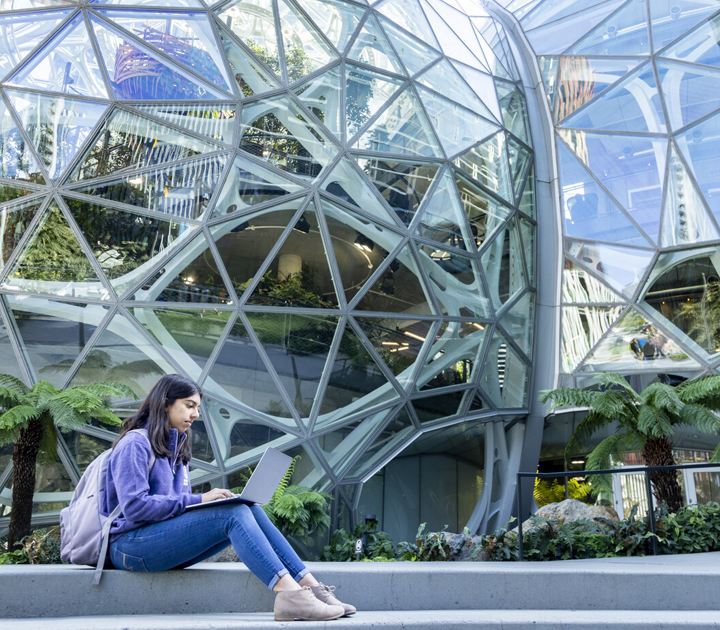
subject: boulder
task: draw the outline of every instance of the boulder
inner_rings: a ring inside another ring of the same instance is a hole
[[[547,519],[556,520],[562,523],[567,523],[582,520],[587,520],[592,521],[597,518],[604,518],[609,520],[618,521],[620,520],[617,513],[614,509],[599,505],[589,505],[575,499],[566,499],[564,501],[548,504],[538,509],[535,515]],[[533,524],[530,518],[523,523],[523,534],[537,527],[545,526],[542,524]],[[517,527],[510,532],[517,534]]]
[[[445,536],[446,545],[445,549],[448,554],[448,561],[464,561],[469,560],[475,549],[480,546],[481,536],[473,536],[469,539],[463,534],[459,534],[444,532]],[[485,551],[480,548],[471,561],[484,561],[487,559]],[[460,546],[457,554],[452,554],[450,550]]]

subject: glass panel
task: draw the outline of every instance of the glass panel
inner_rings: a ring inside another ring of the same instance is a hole
[[[268,162],[281,169],[302,177],[313,178],[333,159],[337,151],[329,136],[306,121],[299,106],[288,97],[283,96],[256,102],[243,107],[240,148]]]
[[[560,61],[559,82],[557,93],[557,102],[556,119],[561,120],[589,102],[604,90],[618,81],[641,63],[641,59],[592,58],[580,57],[562,57]]]
[[[248,318],[280,380],[301,417],[305,418],[309,416],[317,395],[317,391],[337,325],[337,317],[296,315],[295,314],[247,313]]]
[[[509,203],[513,203],[513,191],[511,186],[512,182],[509,169],[505,134],[501,132],[459,156],[454,159],[455,165],[463,170],[486,187],[502,196]]]
[[[256,205],[274,200],[279,200],[286,195],[301,192],[304,187],[267,168],[259,165],[242,156],[237,156],[213,210],[213,217],[223,216]]]
[[[296,438],[270,426],[265,425],[247,414],[211,397],[206,395],[203,400],[219,446],[221,456],[225,463],[226,468],[237,464],[242,461],[249,461],[260,456],[267,447],[281,448]]]
[[[321,185],[321,188],[346,202],[354,205],[377,218],[394,225],[395,222],[389,212],[357,170],[352,161],[346,157],[342,157]]]
[[[606,91],[591,103],[576,112],[562,123],[566,127],[629,132],[666,133],[667,127],[660,97],[652,64],[646,63]]]
[[[0,209],[0,270],[2,270],[21,239],[25,231],[43,202],[42,198],[13,204],[3,205]],[[14,190],[6,187],[2,187],[3,191]]]
[[[338,57],[333,50],[317,32],[314,27],[289,0],[278,0],[280,24],[280,30],[282,34],[285,57],[289,83],[295,81],[329,63]]]
[[[378,190],[391,208],[405,225],[409,225],[428,191],[435,176],[440,168],[440,164],[407,162],[368,157],[357,157],[358,164]]]
[[[231,311],[220,311],[213,309],[181,309],[170,306],[165,308],[130,308],[131,312],[154,339],[171,355],[178,365],[182,365],[187,372],[198,378],[214,349],[232,313]]]
[[[64,198],[75,220],[102,268],[118,295],[122,295],[131,286],[140,280],[162,257],[166,257],[180,244],[184,242],[191,236],[193,229],[186,224],[173,221],[166,221],[73,199]]]
[[[564,212],[564,231],[567,236],[582,238],[593,238],[608,242],[650,246],[649,242],[638,230],[623,212],[597,183],[586,169],[562,142],[558,139],[558,151]]]
[[[85,359],[71,382],[70,386],[93,383],[109,380],[129,385],[139,397],[145,396],[161,376],[177,371],[162,356],[151,343],[144,338],[124,315],[117,313],[112,319]]]
[[[623,306],[611,307],[602,307],[584,306],[580,307],[564,306],[562,310],[562,343],[563,371],[572,373],[602,336],[618,318],[623,310]]]
[[[310,203],[296,222],[248,300],[247,304],[267,306],[334,308],[339,305],[326,255],[326,249],[320,230],[314,203]]]
[[[10,185],[9,182],[2,182],[0,185],[0,205],[23,197],[30,194],[38,192],[38,190],[23,187],[22,182],[15,182],[14,185]]]
[[[106,105],[92,102],[42,96],[34,93],[8,91],[6,93],[34,146],[38,154],[43,161],[51,178],[59,177],[88,137],[92,129],[107,109]]]
[[[720,67],[720,31],[720,15],[704,23],[677,42],[661,53],[662,56],[680,61]],[[673,1],[673,5],[678,4]]]
[[[88,465],[98,456],[111,447],[111,442],[89,435],[75,431],[63,434],[63,439],[68,448],[73,459],[78,466],[80,473],[83,474]]]
[[[170,215],[182,219],[200,219],[204,213],[217,186],[227,160],[226,156],[222,155],[190,162],[186,162],[179,166],[131,174],[100,182],[93,180],[86,184],[72,187],[78,192]]]
[[[719,108],[717,95],[720,90],[720,71],[706,69],[662,61],[658,61],[656,65],[660,77],[661,85],[666,96],[665,101],[671,129],[675,130],[690,124]]]
[[[476,317],[491,317],[492,312],[488,298],[484,294],[481,276],[474,258],[467,257],[454,252],[426,245],[420,245],[420,260],[429,278],[431,287],[440,304],[442,313],[451,316],[463,316],[469,313]]]
[[[495,83],[499,102],[502,114],[502,118],[505,128],[527,144],[531,145],[530,131],[525,98],[521,91],[515,86],[502,81],[496,80]]]
[[[77,15],[38,53],[17,72],[9,81],[15,84],[47,91],[102,98],[109,98],[105,86],[82,15]]]
[[[713,13],[718,9],[717,1],[713,0],[655,0],[649,3],[653,46],[656,52],[686,32],[701,20]]]
[[[194,69],[201,77],[225,90],[230,90],[229,81],[213,31],[206,14],[202,13],[138,12],[104,10],[100,13],[151,46],[158,49],[179,63]]]
[[[428,114],[430,120],[448,156],[454,155],[493,133],[497,130],[496,126],[472,111],[458,105],[418,85],[418,91]]]
[[[5,106],[4,102],[0,99],[0,175],[5,178],[24,180],[41,184],[45,183],[41,168],[31,148],[22,135],[18,126],[12,116],[10,109]]]
[[[481,246],[498,228],[511,213],[511,209],[484,192],[462,176],[456,174],[455,179],[463,206],[470,223],[470,229],[477,247]]]
[[[584,55],[646,55],[651,52],[648,29],[648,17],[645,0],[636,0],[628,3],[600,24],[569,51],[571,54]]]
[[[529,284],[535,286],[536,247],[536,226],[520,216],[518,216],[521,236]]]
[[[372,274],[383,262],[401,239],[399,235],[370,221],[359,215],[344,209],[323,199],[322,206],[341,280],[347,302],[351,301],[363,287]]]
[[[510,220],[494,240],[486,248],[481,259],[491,298],[497,310],[519,292],[527,286],[525,276],[520,243],[516,221]]]
[[[251,51],[257,57],[279,76],[280,72],[280,66],[277,37],[275,27],[273,4],[271,0],[238,0],[222,7],[222,11],[218,13],[218,17]]]
[[[64,19],[69,15],[70,11],[38,12],[23,14],[8,15],[0,17],[0,74],[4,77],[16,66]]]
[[[716,114],[688,130],[676,138],[680,149],[692,172],[708,205],[716,218],[720,218],[720,192],[718,188],[717,163],[717,156],[720,149],[720,114]]]
[[[473,66],[478,66],[479,60],[463,42],[463,39],[459,36],[460,28],[459,20],[454,20],[453,27],[451,27],[424,1],[422,5],[425,12],[435,34],[442,47],[443,52],[449,57],[463,62]],[[474,37],[474,35],[470,35],[467,39]],[[466,31],[469,24],[464,27]]]
[[[356,29],[365,12],[363,8],[342,0],[303,0],[302,7],[331,42],[340,52],[344,51]]]
[[[425,290],[421,279],[419,270],[410,247],[406,245],[389,264],[383,268],[382,272],[367,290],[355,308],[364,311],[374,311],[392,313],[405,313],[409,311],[416,314],[432,314],[432,309],[430,299]]]
[[[72,231],[57,205],[53,203],[35,227],[31,239],[27,242],[3,285],[7,289],[51,294],[60,296],[87,297],[98,299],[109,299],[108,291],[100,281]]]
[[[295,427],[290,411],[256,348],[250,338],[242,320],[238,319],[233,326],[203,385],[205,390],[222,396],[231,401],[239,401],[257,411],[268,414],[284,424]]]
[[[426,424],[442,418],[446,418],[457,415],[462,411],[463,401],[468,390],[445,393],[441,395],[412,400],[412,404],[415,411],[421,424]]]
[[[535,218],[535,171],[534,166],[531,166],[530,172],[526,181],[518,207],[518,209],[530,217]]]
[[[351,64],[346,64],[346,107],[347,137],[350,138],[355,135],[366,122],[376,114],[379,109],[387,103],[402,83],[402,80],[387,77]]]
[[[25,378],[19,364],[9,338],[8,331],[2,319],[0,317],[0,362],[2,365],[2,370],[4,374],[9,374],[19,379],[24,382]],[[11,459],[9,456],[7,461],[1,461],[5,458],[0,457],[1,468],[3,471]]]
[[[431,390],[446,387],[468,384],[475,379],[481,366],[483,343],[485,339],[485,325],[471,321],[462,322],[452,321],[443,321],[437,333],[427,361],[419,373],[415,386],[416,390]]]
[[[513,188],[516,198],[519,196],[521,188],[525,180],[527,174],[527,170],[532,160],[532,153],[527,149],[511,138],[508,138],[507,150],[508,152],[508,159],[513,181]]]
[[[532,358],[533,337],[534,329],[535,293],[528,292],[513,306],[501,320],[501,324],[510,337],[512,338],[528,358]]]
[[[355,143],[353,147],[367,150],[416,155],[428,157],[442,157],[442,151],[436,140],[432,129],[412,88],[408,87],[389,105]]]
[[[419,76],[417,80],[424,85],[438,93],[444,95],[451,100],[458,103],[484,117],[493,119],[493,115],[488,108],[469,86],[447,59],[443,59]]]
[[[417,0],[390,0],[378,4],[375,8],[381,13],[403,28],[413,34],[417,37],[433,46],[437,45],[433,31],[428,22]]]
[[[582,243],[565,238],[565,251],[571,255],[594,272],[614,289],[628,297],[632,296],[638,284],[654,256],[654,251],[622,247],[598,243]]]
[[[399,74],[404,74],[403,67],[385,36],[382,32],[375,17],[371,14],[364,23],[361,30],[348,54],[348,59],[355,60],[385,70]]]
[[[97,19],[91,18],[92,24],[115,97],[120,100],[175,100],[198,99],[212,100],[219,97],[224,98],[223,93],[214,91],[208,86],[201,83],[193,76],[168,62],[151,48],[132,41],[123,34]]]
[[[327,386],[323,395],[315,428],[329,424],[328,413],[337,419],[389,402],[399,397],[398,393],[390,384],[380,368],[350,326],[347,325],[342,336],[336,357],[328,367],[330,374]],[[342,415],[333,413],[342,409]]]
[[[236,112],[236,107],[232,105],[135,105],[134,108],[196,133],[227,143],[231,143],[233,134]]]
[[[496,331],[490,345],[483,372],[480,381],[481,386],[497,407],[507,407],[514,408],[526,406],[526,395],[530,372],[528,366],[506,342],[503,336]]]
[[[301,87],[296,89],[295,93],[310,111],[340,140],[342,133],[342,81],[340,65],[323,73]]]
[[[569,259],[564,260],[562,292],[562,299],[564,303],[587,303],[596,304],[620,302],[623,300],[586,270],[574,263]]]
[[[459,72],[463,78],[480,98],[492,114],[492,119],[499,121],[502,117],[498,101],[495,92],[495,83],[493,77],[473,67],[454,61],[451,63]],[[473,108],[470,103],[468,107]]]
[[[229,291],[225,285],[217,264],[203,235],[193,240],[184,250],[144,284],[130,299],[142,301],[191,302],[216,303],[230,303]]]
[[[703,351],[711,355],[720,351],[720,282],[716,261],[718,256],[713,252],[710,256],[702,256],[678,261],[678,254],[665,254],[660,257],[654,269],[651,284],[644,298],[645,303],[655,309],[659,322],[672,331],[679,329],[693,341]]]
[[[407,441],[415,431],[410,415],[405,406],[396,414],[367,448],[360,459],[356,462],[348,472],[346,477],[355,478],[361,478],[383,462],[389,455]]]
[[[108,175],[120,171],[127,171],[157,165],[216,150],[218,146],[182,134],[176,130],[124,110],[116,109],[108,118],[97,135],[97,139],[73,173],[70,182]]]
[[[235,40],[221,25],[218,29],[221,43],[233,75],[236,87],[242,97],[248,97],[278,88],[280,84],[273,73],[268,70],[249,52],[239,44]],[[278,71],[275,67],[271,66]]]
[[[670,153],[666,195],[662,226],[661,245],[665,247],[683,244],[719,239],[717,230],[713,224],[699,194],[695,188],[673,145]]]
[[[418,367],[417,359],[423,348],[429,343],[427,340],[434,322],[425,320],[405,320],[385,318],[355,317],[356,321],[370,342],[401,385],[406,388],[409,386]]]
[[[7,299],[28,358],[35,372],[36,378],[46,380],[59,387],[65,378],[69,370],[87,342],[108,312],[104,306],[64,302],[56,302],[23,296],[8,295]]]
[[[329,465],[337,474],[341,474],[356,454],[361,451],[372,439],[377,430],[386,422],[389,417],[395,413],[396,409],[387,409],[374,414],[362,420],[357,421],[320,436],[314,439]]]
[[[542,76],[546,94],[550,104],[550,108],[553,109],[553,108],[558,80],[557,73],[558,75],[559,57],[555,56],[539,56],[538,61]]]
[[[613,196],[630,214],[650,238],[657,242],[662,200],[662,184],[665,174],[667,143],[665,139],[623,135],[599,134],[576,130],[559,130],[559,134],[570,146],[576,155]]]
[[[473,238],[463,214],[463,208],[452,177],[447,170],[442,176],[431,196],[426,202],[420,221],[416,230],[416,234],[443,244],[465,250],[473,251],[475,247]]]
[[[400,30],[391,22],[381,17],[380,21],[387,36],[400,58],[411,75],[415,74],[432,62],[440,57],[441,53],[427,45],[422,41]]]
[[[542,8],[531,6],[531,10],[527,10],[523,9],[520,21],[525,30],[529,30],[588,9],[594,5],[605,5],[606,14],[609,13],[620,4],[622,4],[622,0],[615,0],[615,2],[603,2],[603,0],[546,0],[543,4]],[[517,18],[520,11],[514,11]]]
[[[631,310],[617,323],[584,363],[580,371],[585,372],[592,372],[636,370],[700,370],[700,365],[692,359],[672,340],[668,338],[637,312]]]

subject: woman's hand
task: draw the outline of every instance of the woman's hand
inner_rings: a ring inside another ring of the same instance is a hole
[[[203,494],[202,495],[202,503],[206,503],[221,499],[231,498],[235,496],[233,493],[226,489],[217,488]]]

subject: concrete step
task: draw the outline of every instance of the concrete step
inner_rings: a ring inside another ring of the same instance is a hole
[[[337,595],[363,611],[452,611],[593,610],[638,611],[651,608],[658,611],[713,611],[720,620],[720,552],[682,556],[532,563],[462,562],[308,563],[311,572],[325,583],[337,585]],[[54,618],[74,616],[258,613],[272,610],[274,595],[240,563],[204,563],[186,570],[147,574],[108,570],[99,586],[92,586],[92,569],[64,565],[0,566],[0,618]]]
[[[707,630],[720,628],[717,611],[664,611],[648,610],[626,611],[606,610],[584,611],[530,610],[453,610],[423,611],[382,611],[360,612],[354,616],[329,622],[275,622],[270,613],[246,613],[242,614],[101,616],[12,620],[0,621],[2,630],[259,630],[265,628],[295,628],[299,630],[357,630],[371,628],[430,630],[461,628],[467,630]]]

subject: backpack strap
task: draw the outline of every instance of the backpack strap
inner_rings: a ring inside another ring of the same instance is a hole
[[[109,515],[102,528],[102,543],[97,565],[95,570],[92,585],[98,585],[102,576],[106,560],[109,544],[109,531],[113,521],[121,514],[121,506],[119,503],[114,510]],[[156,458],[151,445],[151,457],[148,470],[148,476],[154,465]],[[142,434],[150,443],[148,434],[146,429],[136,429],[129,432],[136,432]]]

